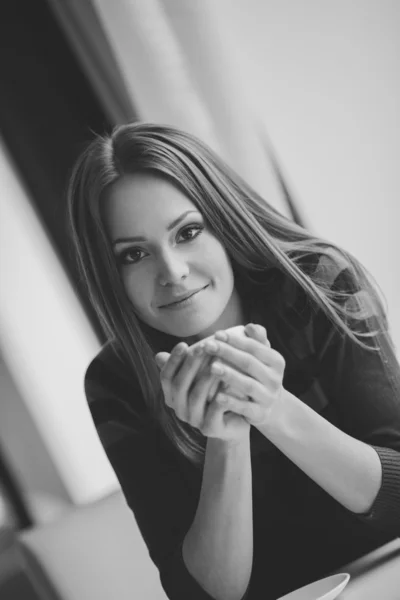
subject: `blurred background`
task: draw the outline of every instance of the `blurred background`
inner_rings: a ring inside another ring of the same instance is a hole
[[[397,347],[400,343],[399,201],[400,3],[395,0],[190,0],[2,0],[0,10],[0,528],[16,533],[50,526],[81,507],[86,508],[118,492],[118,484],[97,438],[85,400],[82,383],[85,369],[105,341],[79,282],[67,237],[65,188],[73,162],[94,133],[109,131],[113,125],[133,120],[150,120],[173,125],[196,134],[216,150],[281,212],[353,253],[373,274],[386,297],[392,334]],[[136,530],[136,549],[144,566],[138,580],[161,599],[157,577]]]

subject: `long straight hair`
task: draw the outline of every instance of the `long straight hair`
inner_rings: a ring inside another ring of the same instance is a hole
[[[176,447],[189,459],[198,465],[204,461],[205,439],[198,430],[179,420],[163,400],[150,329],[137,317],[125,292],[107,234],[103,217],[102,204],[106,193],[115,182],[126,175],[149,172],[166,178],[180,189],[197,207],[211,231],[225,248],[231,262],[235,277],[249,283],[273,267],[302,289],[316,310],[322,310],[342,336],[348,336],[356,343],[372,351],[380,351],[380,344],[372,346],[361,339],[383,333],[390,342],[386,312],[378,292],[379,288],[368,271],[350,253],[323,239],[312,235],[304,228],[282,215],[244,181],[203,143],[191,135],[171,127],[157,124],[138,122],[115,127],[110,135],[97,136],[79,157],[72,171],[68,191],[68,214],[70,234],[80,275],[107,339],[114,342],[137,379],[147,407]],[[325,255],[347,267],[353,280],[364,294],[362,302],[347,302],[350,297],[354,300],[354,290],[333,292],[320,275],[311,276],[302,266],[304,258],[317,254]],[[373,313],[375,326],[361,332],[351,325],[359,319],[368,320]]]

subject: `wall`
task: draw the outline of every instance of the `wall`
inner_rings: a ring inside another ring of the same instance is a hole
[[[2,449],[5,453],[5,458],[23,492],[29,507],[37,522],[43,522],[51,520],[70,505],[68,494],[28,410],[27,406],[16,387],[12,377],[0,354],[0,437]]]
[[[119,487],[97,435],[84,394],[83,383],[84,373],[89,362],[99,350],[100,346],[80,303],[50,243],[45,229],[33,207],[18,174],[4,146],[0,142],[0,346],[2,355],[13,382],[13,387],[8,376],[3,380],[2,399],[0,406],[0,420],[12,422],[15,439],[10,435],[6,439],[14,444],[14,450],[6,448],[9,453],[16,451],[15,444],[19,440],[21,464],[17,467],[26,473],[33,458],[28,456],[22,435],[28,424],[26,412],[21,413],[21,430],[15,412],[20,410],[18,400],[13,404],[9,395],[16,397],[14,386],[25,405],[34,426],[28,439],[32,440],[38,433],[55,466],[70,500],[78,504],[93,501]],[[40,480],[40,467],[32,474]],[[39,460],[43,453],[39,450]]]
[[[390,320],[396,345],[400,348],[400,314],[397,303],[400,292],[400,274],[397,257],[400,253],[398,230],[399,217],[398,188],[400,113],[400,3],[387,0],[360,0],[328,2],[317,0],[271,0],[264,2],[249,0],[245,3],[237,0],[225,4],[230,13],[236,38],[248,66],[248,77],[259,112],[308,223],[315,232],[343,246],[359,258],[376,278],[388,300]]]

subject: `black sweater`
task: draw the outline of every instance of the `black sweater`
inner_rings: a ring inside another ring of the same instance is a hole
[[[380,457],[383,475],[381,487],[369,515],[356,515],[342,506],[299,469],[256,429],[251,427],[251,454],[253,481],[253,512],[254,544],[252,577],[245,596],[246,600],[271,600],[321,577],[400,535],[400,367],[393,350],[384,335],[379,336],[384,351],[380,355],[361,348],[335,330],[322,311],[315,311],[297,285],[280,276],[270,279],[269,288],[260,288],[253,306],[252,321],[265,325],[272,346],[284,356],[286,363],[284,387],[346,433],[372,446]],[[202,470],[179,453],[154,419],[149,418],[134,372],[117,357],[112,343],[107,343],[90,365],[85,376],[85,389],[91,412],[99,435],[127,502],[133,512],[152,559],[159,569],[162,586],[171,600],[207,600],[211,598],[188,572],[182,558],[182,542],[195,517],[202,481]],[[318,257],[310,272],[322,274],[332,289],[358,291],[346,266],[339,261]]]

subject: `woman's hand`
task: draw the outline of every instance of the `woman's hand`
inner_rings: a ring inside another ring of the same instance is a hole
[[[284,389],[282,383],[285,366],[285,362],[282,356],[272,348],[268,340],[265,328],[260,325],[248,324],[245,328],[247,338],[234,336],[225,331],[218,331],[214,336],[214,340],[206,340],[205,345],[206,353],[224,360],[224,365],[219,360],[215,360],[211,367],[211,372],[220,376],[222,382],[231,390],[235,390],[237,396],[248,397],[248,400],[239,399],[220,391],[216,397],[219,402],[225,399],[227,409],[245,418],[251,425],[259,426],[269,421],[273,408],[280,402]]]
[[[179,419],[200,430],[203,435],[235,443],[243,440],[249,433],[250,426],[246,419],[239,414],[234,414],[226,401],[226,395],[216,395],[212,401],[208,400],[210,391],[221,378],[218,374],[210,372],[209,368],[203,369],[202,373],[198,375],[199,369],[207,356],[204,350],[204,344],[196,344],[196,348],[191,349],[181,341],[173,350],[170,356],[166,357],[164,352],[156,355],[156,361],[161,369],[160,376],[166,404],[174,411]]]

